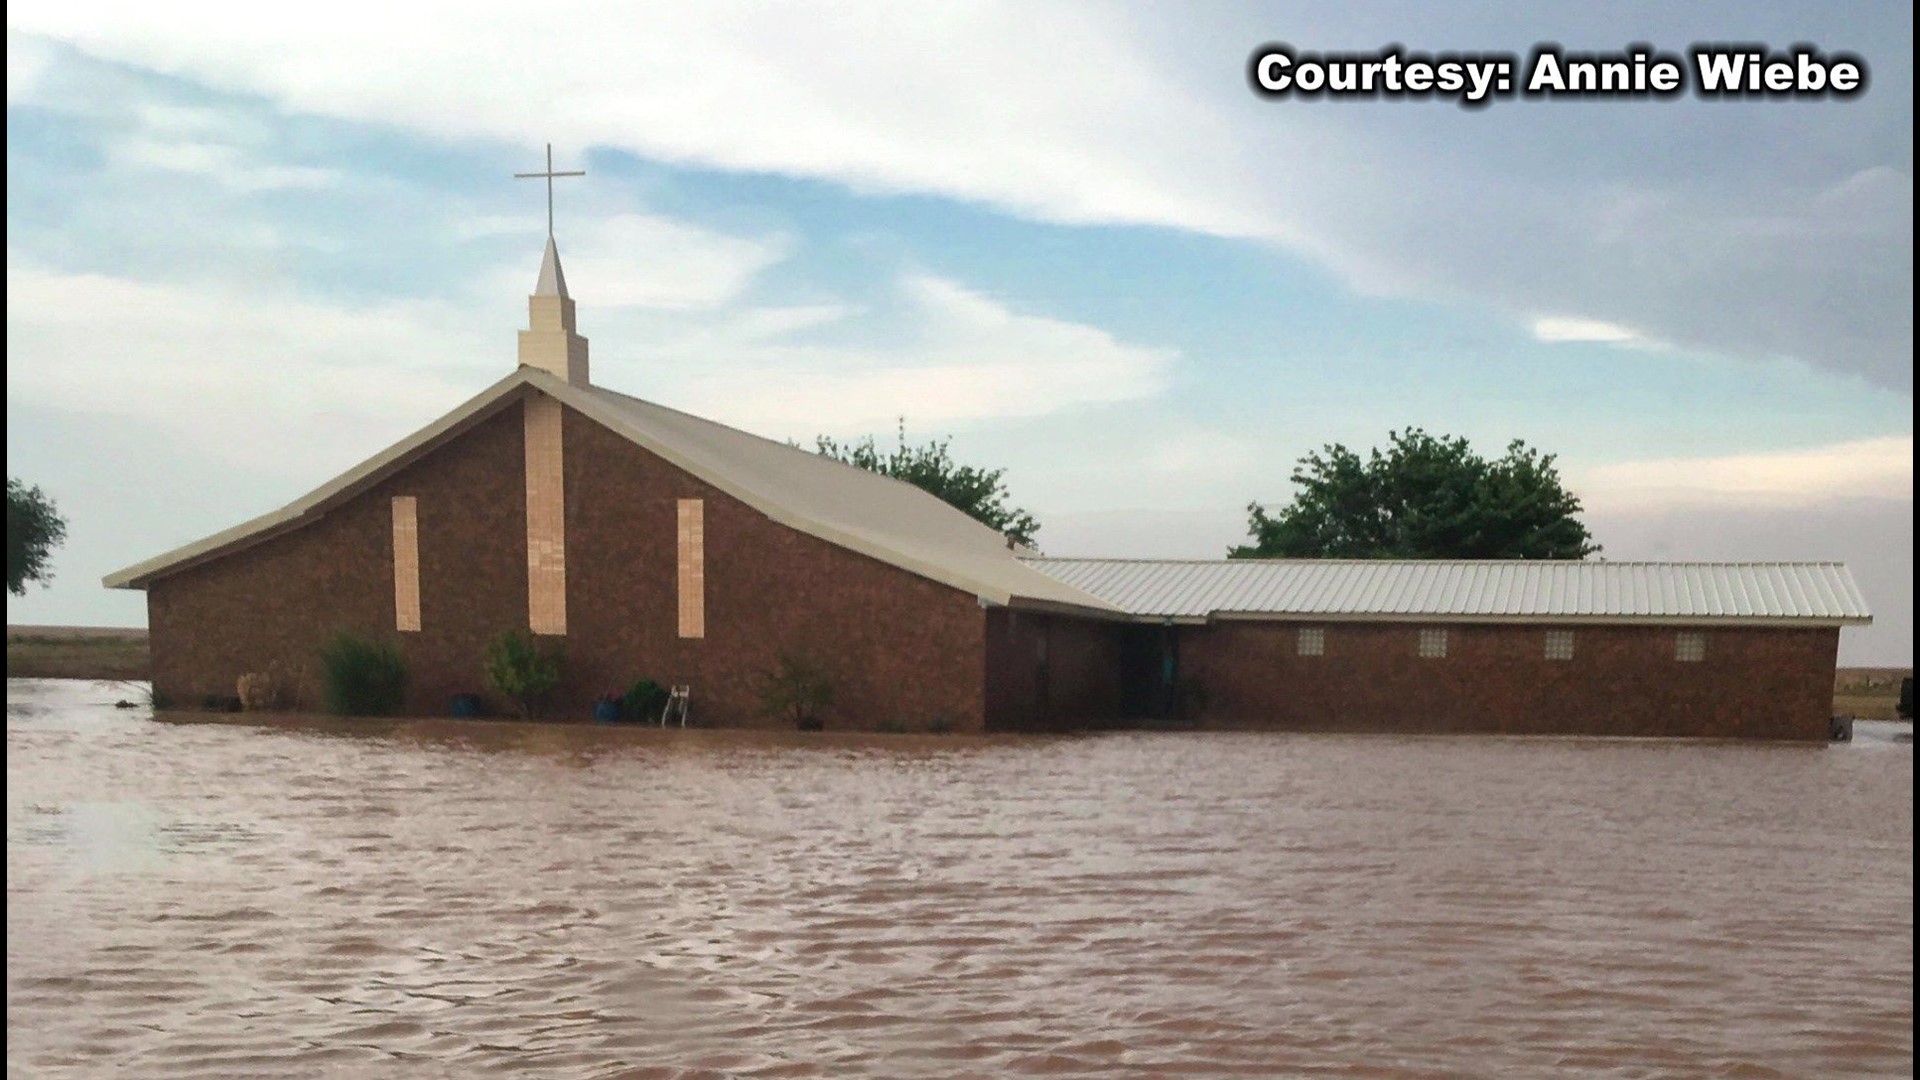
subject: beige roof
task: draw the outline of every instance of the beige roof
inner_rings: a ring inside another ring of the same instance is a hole
[[[1244,617],[1395,620],[1625,622],[1714,622],[1848,624],[1871,622],[1871,613],[1847,568],[1841,563],[1692,563],[1580,561],[1219,560],[1035,559],[1028,565],[1097,596],[1137,618],[1201,619]]]
[[[1062,609],[1112,617],[1121,614],[1104,601],[1026,565],[1007,548],[1004,536],[916,487],[807,451],[598,387],[577,387],[541,371],[524,366],[437,421],[284,508],[105,577],[107,587],[140,588],[152,580],[313,521],[448,438],[530,392],[545,393],[781,523],[929,579],[975,594],[989,604]]]

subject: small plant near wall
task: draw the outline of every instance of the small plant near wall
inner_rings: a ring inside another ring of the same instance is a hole
[[[608,691],[595,700],[593,716],[596,723],[612,724],[620,722],[624,715],[623,698],[613,691]]]
[[[511,702],[522,717],[530,718],[538,715],[560,682],[564,664],[564,646],[559,642],[543,647],[528,634],[518,630],[507,630],[496,636],[488,645],[485,656],[486,673],[494,689]]]
[[[625,717],[637,722],[650,723],[659,721],[669,699],[669,690],[652,679],[640,679],[628,690],[621,701]]]
[[[800,731],[817,731],[824,729],[824,712],[834,702],[833,686],[823,670],[806,658],[784,653],[763,682],[761,692],[762,703],[769,713],[787,719]]]
[[[337,714],[381,716],[396,714],[402,707],[409,678],[405,660],[396,646],[343,632],[335,636],[320,652],[326,708]]]

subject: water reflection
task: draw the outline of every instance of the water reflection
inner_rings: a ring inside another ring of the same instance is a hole
[[[1140,735],[1048,740],[773,735],[456,721],[348,722],[300,717],[150,717],[112,710],[113,687],[12,681],[8,707],[9,1073],[200,1075],[884,1076],[1453,1075],[1705,1076],[1904,1075],[1912,1065],[1912,752],[1889,730],[1834,749],[1592,740]]]

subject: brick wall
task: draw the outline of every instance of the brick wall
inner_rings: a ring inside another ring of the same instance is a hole
[[[443,714],[453,694],[485,690],[481,659],[487,638],[501,626],[527,626],[527,578],[521,410],[516,403],[310,524],[154,582],[147,591],[154,686],[182,707],[194,707],[207,694],[232,695],[239,674],[279,667],[302,676],[305,708],[320,708],[317,653],[330,635],[342,630],[398,642],[408,658],[412,680],[407,707],[411,713]],[[391,499],[401,494],[416,498],[422,632],[396,630]]]
[[[1825,740],[1830,711],[1838,629],[1706,628],[1706,655],[1700,663],[1674,660],[1674,627],[1579,627],[1572,661],[1545,660],[1542,626],[1449,625],[1447,657],[1438,660],[1416,656],[1417,625],[1375,623],[1302,624],[1246,621],[1181,628],[1181,676],[1196,681],[1207,694],[1202,726],[1438,732],[1575,733],[1609,735],[1676,735]],[[1294,652],[1301,625],[1325,626],[1325,656],[1300,658]]]
[[[572,411],[567,412],[569,679],[572,693],[584,700],[642,677],[693,687],[693,711],[703,722],[731,726],[775,725],[759,704],[759,684],[785,651],[798,654],[827,669],[836,689],[828,727],[981,730],[984,710],[982,680],[984,615],[975,597],[783,526]],[[678,501],[701,499],[705,596],[703,638],[680,637],[678,594]]]
[[[1122,629],[1100,621],[979,607],[975,598],[775,523],[758,512],[569,410],[565,415],[567,677],[555,714],[584,718],[598,693],[622,690],[639,677],[691,685],[697,719],[715,725],[767,725],[758,687],[784,651],[803,655],[827,669],[838,696],[826,719],[833,728],[1068,730],[1105,725],[1120,715]],[[484,646],[499,630],[529,626],[523,409],[514,403],[315,522],[152,583],[148,595],[155,688],[188,708],[206,694],[233,695],[239,675],[276,666],[301,677],[307,708],[319,707],[317,651],[338,630],[400,641],[413,673],[409,712],[442,715],[454,694],[485,691]],[[1825,738],[1838,634],[1836,629],[1710,629],[1702,663],[1675,662],[1672,628],[1581,627],[1572,661],[1545,660],[1543,627],[1452,625],[1446,659],[1416,657],[1417,626],[1327,623],[1325,656],[1295,656],[1297,623],[1231,622],[1179,629],[1180,675],[1205,690],[1202,725],[1327,729]],[[678,501],[702,502],[705,637],[680,636]],[[393,497],[413,496],[417,512],[422,630],[396,630]]]
[[[984,616],[974,597],[789,529],[569,410],[565,416],[567,674],[553,713],[583,719],[600,692],[622,692],[639,677],[691,685],[693,712],[701,722],[727,726],[772,724],[759,703],[759,684],[783,651],[804,655],[826,669],[837,691],[829,727],[983,728]],[[275,665],[306,672],[306,707],[319,707],[316,654],[330,634],[342,629],[400,642],[412,673],[408,712],[444,715],[454,694],[487,691],[482,661],[487,640],[504,629],[529,627],[523,409],[516,403],[315,522],[151,584],[149,611],[156,688],[189,708],[207,694],[233,695],[238,675]],[[677,502],[689,498],[704,500],[705,637],[689,640],[678,635]],[[422,631],[396,631],[391,498],[400,494],[417,499]]]
[[[1110,725],[1120,714],[1120,623],[997,608],[988,612],[986,663],[988,727],[1000,731],[1071,731]]]

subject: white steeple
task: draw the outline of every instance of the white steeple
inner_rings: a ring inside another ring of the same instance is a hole
[[[549,236],[534,292],[529,299],[529,328],[519,333],[519,363],[549,372],[577,386],[589,386],[588,340],[576,333],[575,303],[568,293],[555,241]]]
[[[555,242],[549,235],[545,248],[534,295],[558,296],[567,297],[568,293]]]
[[[558,177],[583,176],[583,171],[557,171],[553,169],[551,143],[546,149],[546,168],[543,172],[515,174],[516,178],[537,178],[546,180],[548,236],[535,289],[529,303],[530,315],[529,328],[519,334],[519,364],[545,370],[578,386],[589,385],[588,341],[576,333],[574,302],[568,293],[553,233],[553,180]]]

